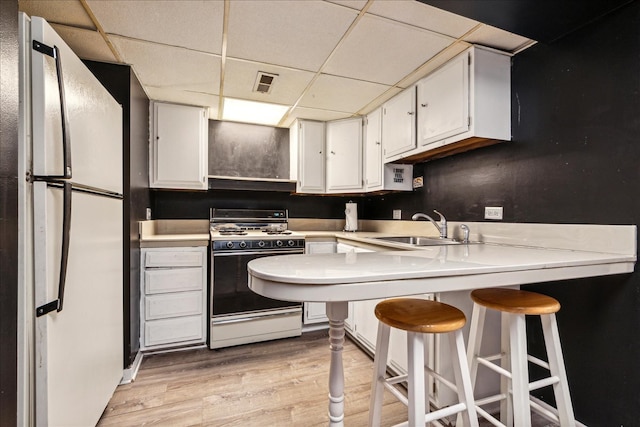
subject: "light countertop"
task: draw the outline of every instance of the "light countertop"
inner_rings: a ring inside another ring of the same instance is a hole
[[[473,244],[429,247],[414,251],[397,251],[362,253],[298,255],[286,255],[261,258],[249,262],[250,288],[260,294],[275,298],[296,301],[353,301],[424,293],[471,289],[488,286],[502,286],[634,272],[635,255],[629,255],[558,249],[548,249],[495,244]]]

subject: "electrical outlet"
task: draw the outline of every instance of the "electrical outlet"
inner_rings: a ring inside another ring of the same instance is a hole
[[[401,210],[398,210],[394,209],[393,212],[393,219],[399,220],[400,218],[401,220]]]
[[[145,214],[146,220],[150,220],[152,219],[152,215],[151,208],[146,208],[146,216]]]
[[[485,219],[494,220],[502,220],[503,218],[503,207],[485,207],[485,212],[484,217]]]

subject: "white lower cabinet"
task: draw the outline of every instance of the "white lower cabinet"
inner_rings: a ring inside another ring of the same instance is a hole
[[[207,247],[173,247],[169,248],[143,248],[141,252],[141,281],[140,346],[141,350],[159,349],[190,344],[204,344],[206,340],[206,279],[207,275],[206,262]]]

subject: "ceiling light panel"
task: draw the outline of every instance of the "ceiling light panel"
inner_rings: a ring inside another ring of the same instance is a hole
[[[425,4],[414,0],[395,0],[393,1],[374,1],[372,5],[368,10],[368,13],[389,18],[401,22],[454,38],[459,38],[479,23],[478,22]]]
[[[330,110],[338,112],[355,113],[365,106],[373,99],[379,96],[387,90],[389,86],[330,75],[321,74],[302,99],[299,106],[319,109]]]
[[[30,16],[38,16],[42,17],[51,23],[57,23],[92,30],[96,30],[95,25],[79,1],[57,0],[20,0],[18,3],[19,10],[24,12]]]
[[[169,87],[179,90],[187,90],[217,95],[219,90],[220,66],[220,57],[213,55],[190,50],[118,37],[110,37],[126,63],[132,64],[141,83],[146,86]]]
[[[220,54],[222,43],[222,30],[224,7],[224,1],[162,0],[164,1],[146,0],[125,1],[107,0],[88,0],[88,4],[107,33],[192,49],[205,52]]]
[[[84,59],[106,62],[117,62],[116,59],[101,35],[96,31],[83,29],[55,24],[51,24],[54,29],[65,41],[69,45],[76,55]]]
[[[449,45],[453,40],[447,37],[376,16],[366,15],[355,28],[346,40],[339,48],[324,70],[325,73],[389,85],[393,85]]]
[[[247,59],[268,64],[291,67],[309,71],[317,71],[329,55],[357,15],[357,11],[334,4],[316,0],[294,1],[277,1],[233,1],[230,5],[227,55],[231,58]]]
[[[302,92],[307,86],[314,76],[314,73],[253,62],[227,59],[226,64],[224,94],[229,97],[282,104],[293,104],[299,97]],[[269,94],[257,93],[252,90],[256,78],[256,74],[261,71],[278,75],[277,83],[273,85]]]
[[[224,98],[223,120],[275,126],[277,125],[288,109],[288,106],[229,98]]]

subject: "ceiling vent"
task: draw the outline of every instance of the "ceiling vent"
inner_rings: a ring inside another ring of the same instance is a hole
[[[267,94],[271,92],[272,86],[276,77],[278,76],[278,74],[274,74],[258,71],[256,81],[253,90],[255,92],[263,93]]]

